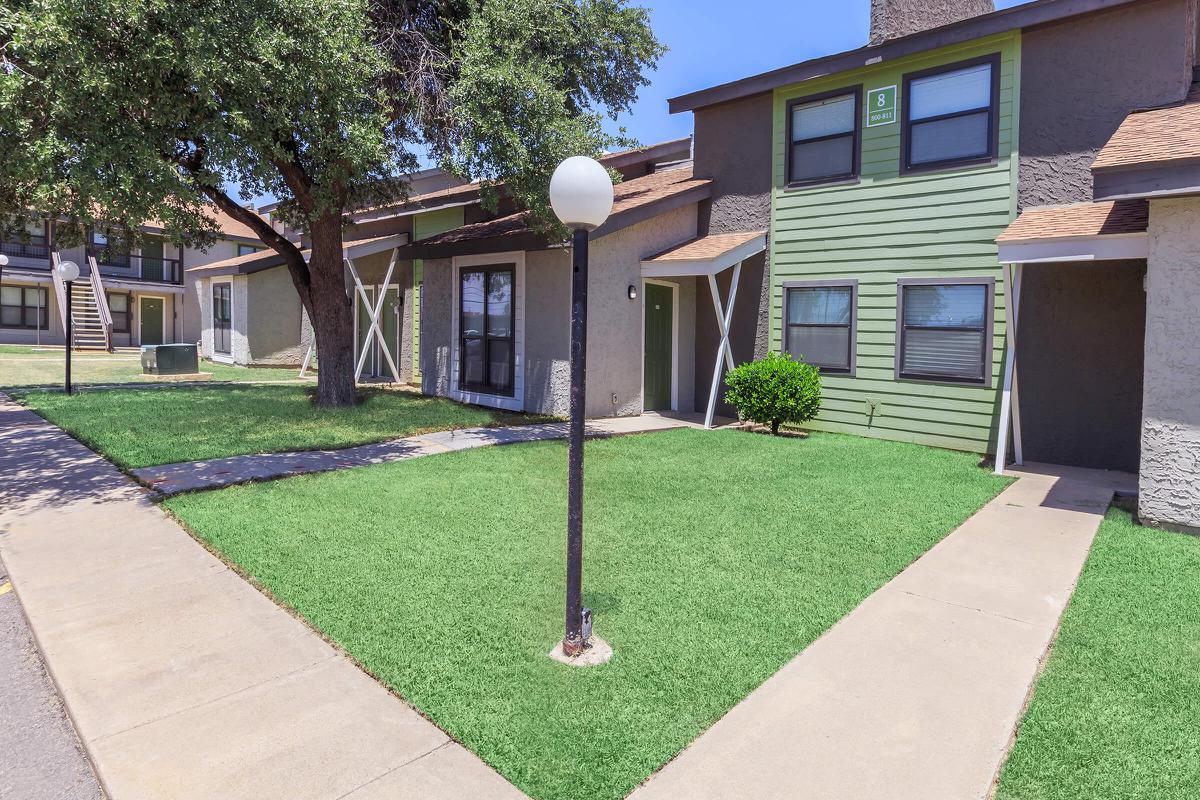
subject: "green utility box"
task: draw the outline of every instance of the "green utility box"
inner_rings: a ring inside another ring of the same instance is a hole
[[[197,346],[193,344],[165,344],[163,345],[146,345],[141,347],[141,361],[144,375],[172,375],[195,374],[199,372]]]

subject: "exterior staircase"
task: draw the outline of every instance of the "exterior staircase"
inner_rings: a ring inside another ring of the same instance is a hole
[[[92,282],[84,278],[71,283],[70,289],[72,295],[71,302],[74,344],[75,350],[93,350],[106,351],[110,350],[108,337]]]

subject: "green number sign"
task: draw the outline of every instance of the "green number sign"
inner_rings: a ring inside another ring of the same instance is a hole
[[[897,86],[891,86],[868,90],[867,94],[866,123],[867,127],[890,124],[895,122],[897,118]]]

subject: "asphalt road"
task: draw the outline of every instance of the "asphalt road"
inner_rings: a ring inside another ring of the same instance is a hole
[[[105,796],[41,658],[16,594],[12,589],[4,565],[0,561],[0,800],[103,800]]]

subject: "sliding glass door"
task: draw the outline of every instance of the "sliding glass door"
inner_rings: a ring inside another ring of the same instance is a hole
[[[460,307],[459,311],[460,349],[460,388],[465,391],[499,395],[512,396],[514,388],[515,360],[513,303],[514,269],[511,265],[465,269],[460,274]]]

